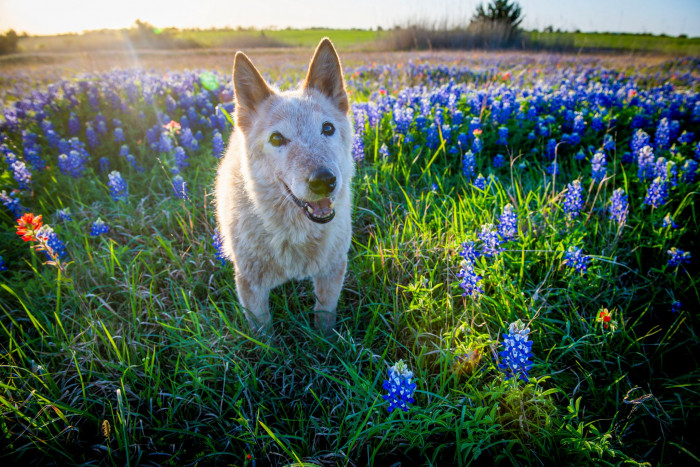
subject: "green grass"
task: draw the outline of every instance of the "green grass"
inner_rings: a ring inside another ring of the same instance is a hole
[[[606,51],[632,53],[654,53],[685,56],[700,56],[700,38],[685,38],[639,34],[610,33],[552,32],[539,32],[535,31],[530,33],[530,41],[537,46],[560,48],[567,50],[573,49],[585,51]]]
[[[395,141],[390,117],[365,135],[366,152],[354,182],[354,234],[335,336],[326,340],[313,327],[313,292],[309,281],[290,282],[272,292],[273,331],[269,336],[250,335],[236,298],[232,265],[219,266],[213,248],[212,182],[217,161],[207,141],[185,171],[191,198],[182,201],[172,196],[170,162],[136,141],[144,137],[137,109],[154,118],[147,105],[119,114],[133,151],[148,169],[140,174],[116,156],[119,148],[110,141],[93,156],[108,155],[129,182],[129,202],[111,201],[105,179],[92,169],[78,181],[52,171],[35,174],[32,210],[45,215],[69,246],[70,264],[62,277],[15,236],[8,211],[0,210],[2,253],[11,268],[0,275],[0,392],[1,456],[13,463],[171,464],[287,464],[298,461],[344,465],[409,465],[530,464],[571,465],[686,462],[696,460],[699,395],[696,314],[690,309],[671,315],[667,306],[673,293],[690,305],[700,300],[698,275],[665,267],[665,251],[681,239],[693,246],[700,222],[695,203],[699,183],[677,188],[668,209],[682,226],[676,231],[659,227],[664,212],[642,208],[643,188],[630,182],[635,172],[611,157],[608,168],[611,178],[600,184],[586,184],[586,204],[580,218],[567,220],[562,211],[564,183],[590,169],[566,155],[559,178],[546,175],[543,161],[517,148],[484,191],[475,188],[461,175],[461,161],[443,149],[428,150],[421,136],[411,145]],[[495,222],[508,202],[518,211],[520,235],[497,258],[477,260],[485,293],[477,300],[462,297],[457,278],[460,244],[487,222]],[[494,361],[507,325],[519,318],[530,326],[535,354],[530,383],[504,380]],[[415,374],[416,402],[410,412],[387,413],[382,386],[388,367],[401,358]],[[605,203],[614,188],[623,186],[630,195],[631,216],[622,231],[608,221]],[[573,272],[561,262],[570,244],[584,245],[593,258],[586,275]],[[618,327],[604,331],[594,318],[601,307],[610,308]],[[110,234],[96,238],[89,236],[90,224],[98,215],[109,222]],[[511,133],[513,147],[525,148],[531,121]],[[74,221],[58,222],[51,213],[70,205]],[[485,147],[495,148],[496,128],[485,128]],[[622,128],[633,118],[629,109],[618,114]],[[388,160],[377,156],[382,142],[392,149]],[[621,130],[617,147],[629,146],[629,133]],[[82,100],[77,111],[87,114],[95,110]],[[10,174],[3,172],[1,182],[9,184]]]

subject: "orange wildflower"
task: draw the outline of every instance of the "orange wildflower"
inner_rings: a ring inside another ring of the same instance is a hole
[[[36,233],[42,225],[42,215],[34,216],[34,213],[25,213],[24,215],[17,219],[17,234],[20,235],[25,242],[30,241],[37,241]]]

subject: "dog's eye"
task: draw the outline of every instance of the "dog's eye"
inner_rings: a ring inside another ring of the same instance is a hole
[[[329,122],[325,122],[322,126],[322,134],[326,136],[331,136],[333,135],[335,131],[335,127]]]
[[[282,134],[278,132],[273,132],[275,133],[272,133],[269,139],[269,143],[274,147],[278,147],[286,145],[288,141]]]

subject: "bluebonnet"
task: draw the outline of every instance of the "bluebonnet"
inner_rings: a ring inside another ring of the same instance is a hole
[[[498,128],[498,137],[497,144],[500,145],[506,146],[508,143],[509,132],[508,127],[504,126],[502,126]]]
[[[583,115],[579,114],[578,112],[574,119],[573,124],[573,130],[577,133],[583,133],[585,130],[586,124]]]
[[[609,209],[610,219],[621,225],[625,224],[629,210],[627,196],[623,188],[617,188],[613,193]]]
[[[681,168],[681,182],[689,184],[695,181],[698,169],[698,162],[692,159],[687,159],[689,160],[685,160]]]
[[[571,246],[565,254],[564,260],[566,265],[574,269],[579,272],[584,273],[587,271],[587,267],[590,257],[586,255],[584,255],[582,251],[579,247]]]
[[[654,141],[657,148],[663,149],[667,148],[670,140],[670,129],[668,119],[665,117],[660,120],[656,130]]]
[[[32,174],[26,166],[25,162],[21,161],[19,159],[15,159],[9,164],[13,174],[13,178],[17,181],[19,189],[23,190],[30,188],[32,181],[31,176]]]
[[[191,128],[184,128],[181,133],[180,138],[181,143],[183,147],[189,151],[195,151],[199,149],[199,145],[197,139],[193,135]]]
[[[671,309],[672,313],[676,313],[682,310],[682,304],[680,301],[676,300],[674,300],[671,304]]]
[[[98,161],[100,174],[101,173],[103,173],[109,170],[110,166],[110,159],[104,156],[100,157],[99,161]]]
[[[529,373],[532,366],[532,347],[533,343],[529,338],[530,329],[525,327],[525,325],[519,320],[509,325],[508,334],[502,333],[504,349],[499,354],[501,361],[498,366],[505,374],[507,380],[516,377],[527,382]]]
[[[7,269],[6,265],[5,264],[4,260],[2,256],[0,256],[0,271],[6,271]]]
[[[352,151],[354,160],[358,162],[364,160],[364,144],[363,135],[357,132],[354,137]]]
[[[472,151],[468,151],[463,155],[462,164],[462,172],[464,176],[467,180],[471,180],[475,173],[476,165],[476,159]]]
[[[67,255],[67,251],[65,245],[57,236],[51,227],[45,224],[37,231],[36,235],[37,239],[44,241],[53,254],[59,259],[64,259]],[[53,260],[53,258],[49,251],[43,250],[48,260]]]
[[[641,129],[637,129],[637,130],[634,134],[630,143],[630,148],[633,154],[637,155],[642,148],[646,146],[650,146],[650,138],[648,134]]]
[[[467,260],[463,260],[460,264],[461,268],[457,274],[457,278],[461,279],[459,285],[464,291],[462,295],[466,297],[469,296],[475,298],[484,292],[480,284],[482,276],[475,274],[473,263]]]
[[[390,155],[389,152],[388,148],[384,142],[380,147],[378,151],[379,155],[383,158],[381,159],[388,159]]]
[[[648,189],[644,201],[644,203],[653,207],[656,208],[666,203],[668,195],[668,190],[667,183],[659,177],[656,177]]]
[[[505,157],[501,154],[497,154],[494,158],[492,163],[494,168],[498,168],[504,165],[505,161]]]
[[[388,379],[383,381],[383,388],[389,393],[383,396],[384,400],[389,401],[388,412],[392,412],[396,408],[402,409],[406,413],[409,409],[408,404],[416,403],[413,396],[416,386],[416,384],[412,382],[413,374],[401,359],[395,365],[389,368],[388,373]]]
[[[114,142],[117,143],[124,142],[125,138],[124,133],[122,128],[119,127],[114,129],[114,134],[113,132],[114,138]]]
[[[108,232],[109,232],[109,226],[100,218],[93,222],[90,232],[90,236],[95,237],[99,236]]]
[[[76,136],[79,134],[81,127],[80,122],[75,112],[71,112],[68,121],[68,128],[69,132],[72,136]]]
[[[594,182],[599,182],[603,180],[606,174],[606,167],[607,163],[605,155],[603,152],[597,152],[594,156],[591,163],[592,169],[592,178]]]
[[[668,261],[668,266],[673,267],[678,267],[678,266],[686,263],[690,263],[691,253],[687,251],[681,250],[675,247],[672,247],[666,252],[671,256]]]
[[[57,210],[56,215],[60,220],[67,221],[71,221],[72,219],[70,212],[70,208],[66,207],[66,208]]]
[[[507,204],[503,209],[499,221],[498,233],[501,237],[502,241],[509,241],[514,239],[518,233],[518,220],[517,215],[514,211],[512,204]]]
[[[169,153],[173,148],[172,140],[170,135],[167,131],[163,131],[160,135],[158,142],[157,147],[158,152],[165,153]]]
[[[482,174],[479,174],[475,180],[474,179],[473,185],[481,190],[485,190],[486,188],[486,180],[483,176]]]
[[[481,231],[477,234],[482,243],[482,251],[484,255],[490,257],[498,254],[504,249],[500,246],[501,242],[495,227],[493,224],[485,224],[481,226]]]
[[[669,227],[673,229],[677,228],[678,226],[674,221],[670,213],[667,213],[663,220],[662,226],[665,228]]]
[[[12,212],[15,218],[20,217],[26,210],[26,208],[22,206],[15,192],[12,192],[8,195],[4,189],[0,194],[0,200],[6,208]]]
[[[483,148],[483,145],[479,136],[475,135],[471,148],[473,153],[480,154]]]
[[[89,125],[88,123],[86,131],[86,136],[89,147],[94,148],[98,146],[99,142],[97,134],[90,123]]]
[[[465,260],[469,262],[475,262],[478,257],[482,254],[479,251],[476,247],[473,241],[462,242],[462,248],[458,254]]]
[[[689,132],[685,130],[684,130],[680,137],[678,138],[678,142],[681,144],[685,144],[690,143],[693,141],[695,136],[693,132]]]
[[[546,149],[546,157],[550,159],[554,159],[556,155],[556,148],[557,144],[555,139],[551,137],[548,141]]]
[[[74,178],[78,178],[81,177],[86,169],[85,165],[86,161],[82,155],[76,150],[71,150],[66,154],[61,154],[58,158],[58,165],[59,169],[63,174],[68,175]]]
[[[120,200],[125,201],[128,199],[128,188],[127,184],[121,175],[120,172],[115,170],[111,172],[108,176],[108,185],[110,189],[110,194],[113,200],[118,201]]]
[[[181,175],[175,175],[172,180],[173,186],[173,190],[176,197],[180,199],[187,199],[188,197],[187,187],[186,183]]]
[[[182,147],[179,146],[175,148],[174,154],[174,158],[176,166],[178,170],[182,170],[189,165],[188,157],[185,151]]]
[[[218,158],[222,158],[224,151],[224,145],[223,138],[221,134],[218,130],[215,130],[212,138],[212,142],[213,154]]]
[[[546,173],[550,175],[557,175],[559,172],[558,164],[556,161],[552,161],[551,163],[546,166]]]
[[[637,155],[638,173],[638,177],[643,180],[649,178],[653,178],[654,166],[654,155],[653,151],[651,147],[647,145],[643,147],[638,151]]]
[[[574,155],[574,158],[579,161],[585,160],[586,158],[586,153],[585,153],[583,148],[580,148],[578,152]]]
[[[217,227],[214,232],[212,236],[212,244],[215,250],[216,259],[220,262],[222,266],[226,266],[226,257],[223,252],[223,243],[221,235]]]

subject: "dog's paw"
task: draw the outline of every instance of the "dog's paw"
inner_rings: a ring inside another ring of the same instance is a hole
[[[336,321],[336,312],[316,311],[315,316],[315,326],[323,333],[325,337],[329,337],[333,335],[333,331]]]

